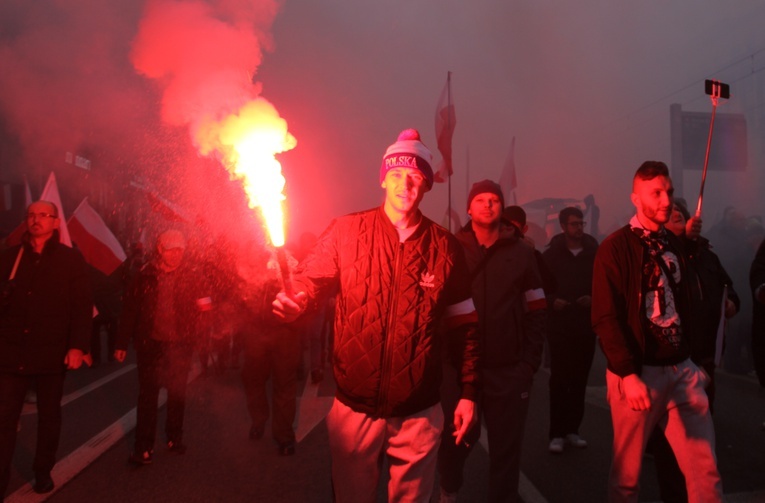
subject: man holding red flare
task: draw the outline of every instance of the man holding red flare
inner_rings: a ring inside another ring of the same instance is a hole
[[[316,299],[337,284],[339,288],[335,318],[334,373],[338,391],[327,421],[332,462],[333,488],[336,502],[375,502],[383,457],[387,457],[390,475],[388,501],[428,501],[434,486],[437,451],[444,420],[438,396],[441,377],[441,348],[446,344],[460,362],[461,397],[454,411],[454,441],[459,444],[473,422],[478,382],[477,370],[478,352],[475,309],[471,298],[469,272],[460,246],[452,235],[422,215],[418,208],[423,196],[432,186],[431,154],[415,129],[404,130],[383,156],[379,179],[386,196],[382,207],[340,217],[331,224],[295,273],[293,296],[281,291],[273,303],[274,313],[288,322],[297,318]],[[443,322],[447,331],[436,330]]]

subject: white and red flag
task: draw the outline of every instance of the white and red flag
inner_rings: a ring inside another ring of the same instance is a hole
[[[439,99],[437,106],[435,118],[435,125],[438,149],[442,156],[442,160],[437,171],[434,176],[435,182],[443,183],[453,174],[452,159],[452,139],[456,124],[456,117],[455,108],[451,100],[450,80],[451,72],[448,72],[447,81]]]
[[[499,183],[506,200],[509,200],[510,193],[515,191],[517,187],[516,169],[514,157],[515,155],[515,137],[512,138],[510,151],[500,176]],[[512,200],[516,200],[514,196]]]
[[[51,202],[57,207],[60,221],[59,232],[60,242],[65,245],[71,247],[72,243],[68,229],[58,188],[55,174],[51,172],[40,197],[40,200]]]
[[[117,239],[100,216],[92,207],[85,198],[73,213],[68,222],[69,231],[73,240],[88,263],[108,276],[114,272],[120,264],[126,260],[126,253]]]

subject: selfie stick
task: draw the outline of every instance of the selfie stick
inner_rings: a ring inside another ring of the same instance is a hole
[[[707,173],[712,138],[716,111],[720,98],[729,98],[729,86],[718,81],[705,80],[706,93],[709,94],[713,107],[711,118],[702,176],[699,197],[695,216],[700,218],[702,209],[703,195]]]

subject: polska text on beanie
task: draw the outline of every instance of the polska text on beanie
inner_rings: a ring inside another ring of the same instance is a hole
[[[434,175],[430,164],[432,160],[432,155],[430,151],[422,142],[418,131],[414,129],[406,129],[400,133],[396,142],[388,147],[383,158],[380,170],[380,183],[382,183],[388,171],[393,168],[402,167],[413,168],[417,169],[422,173],[426,180],[429,188],[432,187]]]

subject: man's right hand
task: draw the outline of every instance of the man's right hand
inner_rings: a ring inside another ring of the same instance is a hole
[[[651,398],[647,387],[637,374],[631,374],[622,378],[622,389],[624,397],[628,404],[633,410],[638,411],[649,410],[651,406]]]
[[[282,291],[277,294],[277,295],[272,304],[272,313],[283,321],[287,323],[294,321],[306,309],[307,303],[307,296],[305,292],[299,292],[290,296],[286,292]]]
[[[126,350],[115,350],[114,353],[114,359],[121,363],[125,360],[127,352]]]

